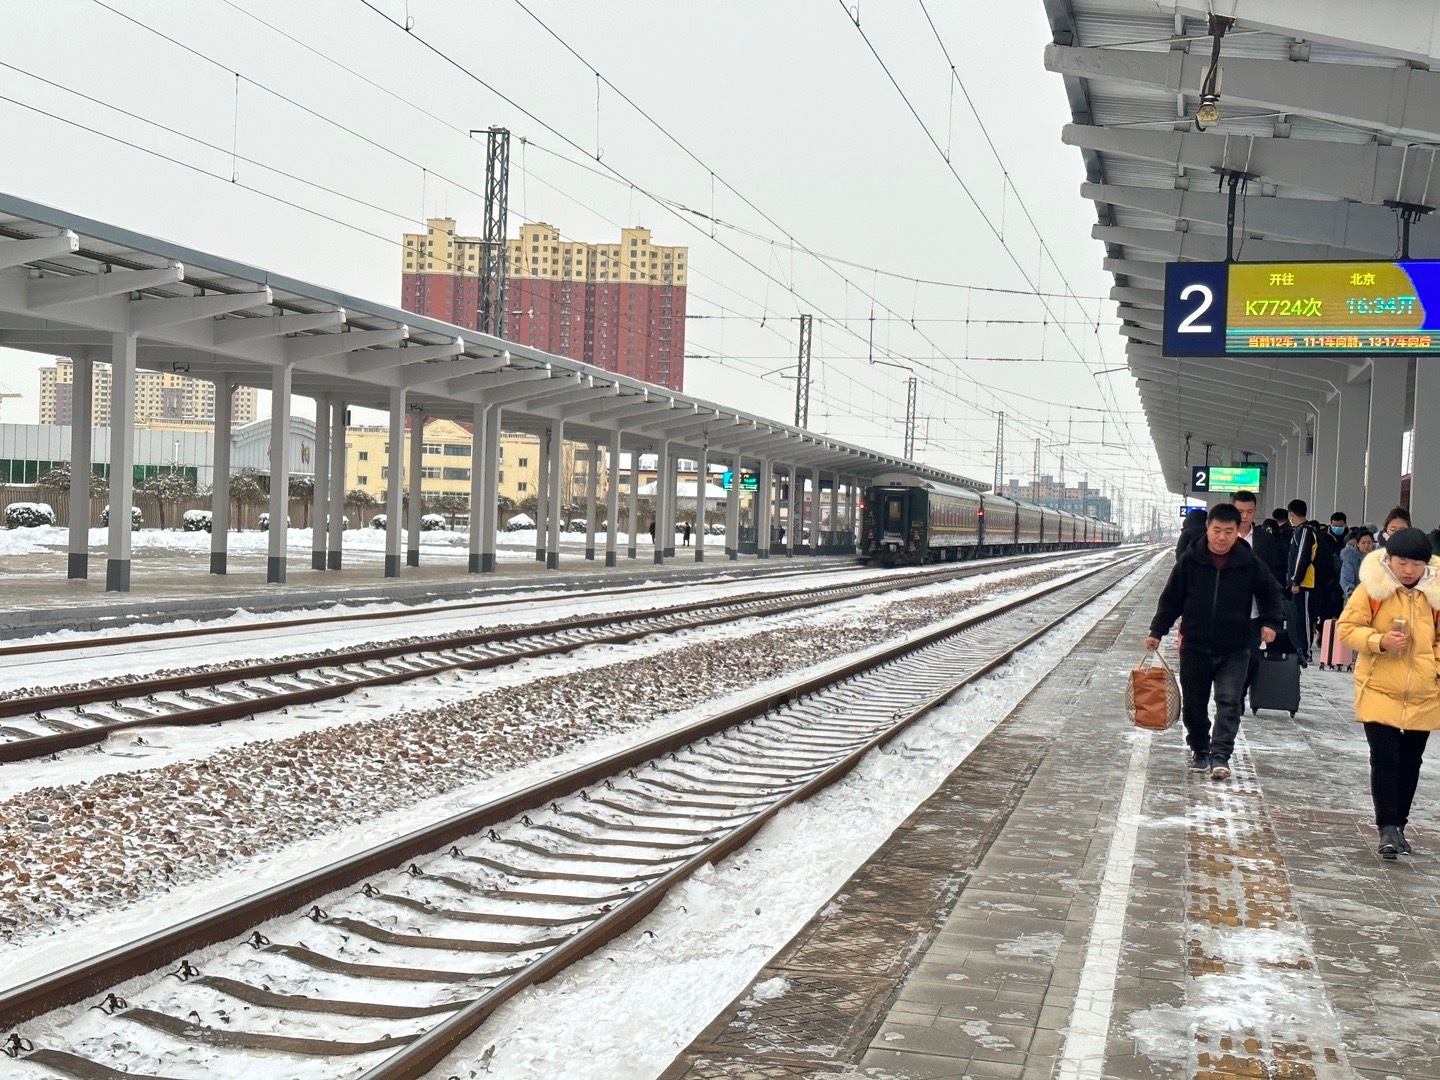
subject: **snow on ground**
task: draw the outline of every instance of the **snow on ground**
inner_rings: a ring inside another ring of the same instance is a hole
[[[178,529],[146,529],[131,532],[131,548],[134,555],[175,552],[207,555],[212,549],[212,534],[204,531],[188,532]],[[67,527],[45,526],[34,528],[0,529],[0,557],[61,551],[68,548],[69,532]],[[463,529],[420,532],[420,549],[436,556],[450,551],[462,556],[468,554],[469,530]],[[379,556],[385,551],[386,530],[366,528],[344,530],[342,543],[344,551]],[[263,557],[268,553],[269,533],[254,530],[228,532],[227,550],[233,555]],[[523,558],[526,547],[532,555],[538,537],[534,529],[497,533],[497,558]],[[292,558],[311,552],[314,541],[311,528],[288,528],[285,548]],[[108,544],[108,528],[90,528],[87,543],[93,553],[103,554]],[[585,533],[561,532],[560,539],[563,548],[585,548]],[[725,549],[725,536],[708,535],[692,538],[692,545],[702,538],[707,548]],[[620,550],[628,549],[629,534],[619,533],[615,539]],[[637,547],[653,551],[649,535],[639,536]],[[605,550],[606,536],[602,532],[595,537],[596,550]],[[675,547],[678,554],[685,550],[677,533]],[[408,547],[408,533],[402,533],[401,548]]]
[[[965,607],[980,604],[1040,570],[1006,571],[773,620],[729,624],[680,635],[659,635],[628,646],[595,646],[569,655],[372,691],[286,716],[210,728],[150,730],[144,746],[127,738],[108,754],[84,751],[6,767],[5,813],[17,821],[42,803],[54,822],[52,833],[13,832],[0,840],[0,870],[38,872],[63,857],[60,880],[26,885],[12,895],[14,918],[27,927],[7,949],[6,986],[90,953],[97,931],[114,943],[292,876],[296,868],[364,849],[381,836],[482,803],[533,779],[650,738],[754,695],[798,667],[819,667]],[[37,902],[50,910],[43,926],[35,923]],[[424,712],[404,714],[423,693]],[[519,728],[505,725],[515,715],[527,718]],[[378,789],[373,780],[383,770],[388,782]],[[1073,573],[1056,566],[1057,582]]]
[[[139,629],[145,633],[204,628],[255,626],[255,634],[200,634],[173,641],[150,641],[39,654],[0,656],[0,692],[62,686],[78,681],[133,676],[169,668],[191,668],[199,659],[208,665],[309,654],[319,650],[381,643],[401,638],[536,623],[584,615],[636,611],[741,593],[767,594],[792,590],[796,582],[790,574],[744,580],[723,575],[706,582],[655,581],[634,590],[605,590],[594,595],[556,590],[542,593],[486,594],[485,604],[507,602],[503,607],[475,607],[471,598],[435,602],[419,609],[398,603],[357,605],[328,610],[319,626],[276,627],[271,624],[314,614],[291,609],[257,613],[240,611],[230,618],[201,624],[193,620],[177,620]],[[94,632],[59,631],[26,639],[36,642],[122,638],[137,631],[132,627]],[[807,586],[816,588],[856,581],[852,567],[807,576]],[[398,612],[396,619],[343,621],[336,617],[350,614],[361,616],[383,611]],[[83,680],[77,680],[77,667],[83,669]]]
[[[936,788],[1139,578],[1138,571],[1110,592],[1109,596],[987,677],[961,691],[907,733],[900,748],[873,753],[841,783],[781,813],[743,852],[676,889],[649,919],[551,982],[531,988],[497,1012],[484,1027],[435,1070],[435,1075],[469,1075],[492,1046],[487,1076],[499,1080],[638,1080],[658,1075],[754,977],[900,823]]]

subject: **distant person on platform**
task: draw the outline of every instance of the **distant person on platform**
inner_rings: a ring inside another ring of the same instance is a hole
[[[655,541],[656,533],[656,524],[653,518],[649,525],[648,530],[649,536],[653,545]]]
[[[1240,514],[1240,524],[1236,540],[1249,545],[1257,559],[1261,562],[1276,580],[1277,589],[1284,585],[1285,553],[1274,538],[1255,524],[1259,500],[1254,492],[1238,491],[1231,496],[1231,503]],[[1253,683],[1261,657],[1261,622],[1258,604],[1252,600],[1250,615],[1250,643],[1251,653],[1242,695]]]
[[[692,533],[692,528],[689,522],[683,523],[682,538],[682,546],[689,547]]]
[[[1342,592],[1347,600],[1359,582],[1359,569],[1365,556],[1369,555],[1376,547],[1374,535],[1362,530],[1341,552],[1341,574],[1340,581]]]
[[[1390,535],[1402,529],[1412,527],[1412,521],[1411,516],[1406,508],[1397,505],[1389,510],[1386,514],[1377,541],[1380,547],[1387,546]]]
[[[1311,602],[1320,568],[1317,563],[1321,556],[1317,525],[1307,520],[1308,506],[1304,500],[1294,498],[1288,505],[1287,510],[1291,533],[1286,575],[1290,611],[1287,620],[1291,640],[1303,666],[1311,662]]]
[[[1345,644],[1358,652],[1354,676],[1356,720],[1363,724],[1370,751],[1370,779],[1381,857],[1390,860],[1413,851],[1404,833],[1416,789],[1424,750],[1431,731],[1440,728],[1440,634],[1436,634],[1440,610],[1440,557],[1433,556],[1428,536],[1420,529],[1406,528],[1392,532],[1385,549],[1372,552],[1360,563],[1359,582],[1340,617],[1338,630]]]
[[[1183,521],[1176,547],[1176,555],[1177,561],[1185,550],[1201,539],[1205,534],[1208,513],[1206,509],[1197,507],[1188,511]]]
[[[1261,527],[1281,544],[1282,548],[1288,550],[1291,530],[1288,519],[1288,511],[1283,508],[1277,508],[1272,511],[1271,516],[1262,523]]]
[[[1271,572],[1239,538],[1242,514],[1231,504],[1212,507],[1203,540],[1184,550],[1172,569],[1157,606],[1145,647],[1153,651],[1174,623],[1183,616],[1183,642],[1180,652],[1180,678],[1190,769],[1209,772],[1213,780],[1224,780],[1230,776],[1229,762],[1241,721],[1242,697],[1251,658],[1252,609],[1258,611],[1260,641],[1271,643],[1283,624],[1282,593]],[[1217,707],[1213,729],[1208,716],[1212,687]]]

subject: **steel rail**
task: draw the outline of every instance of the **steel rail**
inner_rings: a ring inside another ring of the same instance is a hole
[[[566,600],[576,596],[589,599],[611,595],[621,597],[733,581],[738,573],[733,569],[712,574],[691,576],[662,583],[619,587],[576,587],[559,593],[554,585],[533,586],[517,585],[504,591],[522,594],[511,598],[451,603],[422,603],[401,611],[362,612],[209,627],[197,627],[168,631],[0,646],[0,658],[96,648],[105,648],[195,637],[250,633],[352,622],[380,621],[432,614],[444,614],[534,603],[538,600]],[[846,568],[831,564],[817,567],[749,570],[739,575],[748,580],[763,581],[828,573],[843,572]],[[523,594],[550,591],[551,596],[535,598]],[[364,599],[385,602],[385,598],[378,595]],[[343,598],[335,603],[348,602]]]
[[[167,677],[143,683],[104,686],[0,700],[0,718],[43,714],[49,711],[199,689],[213,689],[246,681],[342,668],[535,638],[557,639],[474,659],[433,661],[407,670],[342,679],[324,685],[159,714],[149,714],[0,742],[0,763],[28,760],[104,741],[115,733],[135,728],[212,724],[344,696],[356,691],[396,684],[455,670],[477,671],[599,644],[624,644],[658,632],[673,633],[760,615],[771,616],[832,604],[848,598],[910,589],[989,572],[987,567],[974,563],[926,575],[905,574],[847,584],[841,583],[804,593],[748,594],[616,614],[604,614],[354,650],[323,657],[303,657],[208,672]],[[563,635],[629,625],[627,629],[566,641]],[[664,620],[707,611],[716,614],[693,618],[681,624],[663,625]],[[1030,565],[1043,565],[1056,560],[1048,559]]]
[[[75,964],[0,994],[0,1014],[9,1026],[79,1001],[244,932],[275,917],[290,913],[317,899],[452,844],[461,839],[626,772],[638,766],[811,695],[1017,609],[1046,599],[1032,591],[977,614],[964,615],[864,654],[837,667],[756,696],[715,715],[405,835]],[[1002,663],[1112,585],[1111,581],[991,660],[972,679]],[[630,902],[601,918],[606,940],[632,925],[644,912],[628,917]],[[1132,555],[1078,574],[1060,585],[1066,588],[1128,566],[1140,557]],[[681,865],[688,872],[733,850],[742,840],[722,849],[707,847],[700,862],[693,858]],[[846,756],[847,770],[865,753],[864,747]],[[951,695],[964,679],[932,699],[932,704]],[[514,992],[542,977],[538,975],[522,984],[505,983]],[[671,871],[658,879],[669,884],[680,879]],[[802,791],[815,791],[818,777],[807,781]],[[559,946],[572,963],[573,944]],[[639,894],[651,908],[651,887]],[[543,972],[558,970],[546,960]]]

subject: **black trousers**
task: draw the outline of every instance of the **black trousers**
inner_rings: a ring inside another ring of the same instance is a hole
[[[1288,604],[1287,623],[1290,636],[1295,649],[1305,664],[1310,662],[1312,633],[1309,617],[1310,589],[1301,588],[1298,592],[1288,595]]]
[[[1188,746],[1197,753],[1210,754],[1220,760],[1229,761],[1240,725],[1244,689],[1251,653],[1249,648],[1213,655],[1182,647],[1180,654],[1180,682],[1182,694],[1182,716],[1186,729]],[[1212,686],[1216,705],[1216,714],[1212,733],[1208,709]]]
[[[1377,827],[1405,826],[1417,786],[1424,751],[1429,731],[1406,730],[1379,723],[1367,722],[1363,725],[1370,750],[1371,788]]]
[[[1245,682],[1242,692],[1242,703],[1241,708],[1243,713],[1243,699],[1254,681],[1258,666],[1264,656],[1260,648],[1261,642],[1260,634],[1263,624],[1259,617],[1251,619],[1251,630],[1250,653]]]

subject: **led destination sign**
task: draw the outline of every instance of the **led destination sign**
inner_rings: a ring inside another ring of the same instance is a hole
[[[1440,260],[1405,260],[1386,262],[1223,263],[1174,263],[1166,266],[1164,334],[1164,351],[1169,355],[1401,354],[1440,353]]]
[[[1233,492],[1247,490],[1252,491],[1261,486],[1261,469],[1256,465],[1238,467],[1204,466],[1192,466],[1192,492]]]

